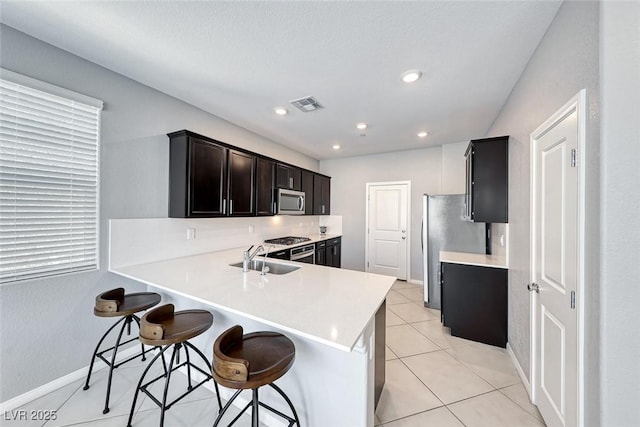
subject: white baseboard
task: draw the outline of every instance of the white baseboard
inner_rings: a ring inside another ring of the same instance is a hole
[[[16,409],[30,402],[46,395],[65,386],[81,379],[85,379],[89,370],[89,365],[73,372],[8,400],[0,403],[0,413],[8,412]],[[118,353],[116,360],[118,362],[135,354],[141,350],[137,344]],[[93,373],[108,367],[102,360],[97,359],[94,364]]]
[[[531,385],[524,372],[509,343],[507,343],[506,349],[515,367],[518,374],[521,379],[531,401]]]
[[[410,279],[406,281],[409,283],[420,285],[422,286],[423,285],[423,281],[414,279]]]

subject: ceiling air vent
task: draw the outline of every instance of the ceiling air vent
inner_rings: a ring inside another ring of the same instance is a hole
[[[291,104],[303,112],[308,112],[323,108],[323,107],[313,96],[306,97],[290,101]]]

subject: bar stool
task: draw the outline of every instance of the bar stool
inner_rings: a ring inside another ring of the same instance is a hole
[[[223,386],[237,390],[219,414],[215,422],[214,427],[218,425],[227,410],[240,393],[246,389],[251,389],[253,393],[252,399],[228,426],[233,425],[248,408],[252,405],[252,427],[258,427],[259,423],[258,408],[262,406],[288,421],[290,427],[295,424],[300,427],[300,423],[294,407],[287,395],[273,382],[285,374],[293,364],[295,357],[295,347],[292,341],[284,335],[273,332],[256,332],[243,335],[243,328],[237,324],[221,334],[214,343],[213,362],[212,372],[216,382]],[[267,384],[283,397],[293,413],[293,418],[259,401],[258,394],[258,389]]]
[[[208,381],[213,379],[212,375],[191,362],[189,350],[194,351],[204,361],[205,366],[209,367],[209,362],[202,352],[187,341],[197,336],[208,330],[213,322],[213,315],[207,310],[193,310],[175,311],[174,304],[165,304],[154,309],[145,314],[141,320],[140,341],[145,344],[156,347],[162,347],[143,372],[136,389],[127,425],[131,427],[139,391],[144,392],[149,398],[161,408],[160,427],[164,425],[165,412],[173,405]],[[167,398],[172,372],[184,366],[187,368],[188,390],[171,402],[167,403]],[[164,365],[164,354],[169,348],[173,348],[172,354],[168,368],[164,366],[164,373],[149,381],[144,384],[145,377],[156,361],[161,357]],[[165,377],[164,393],[161,400],[154,396],[146,387]],[[204,379],[194,386],[192,384],[192,368],[204,375]],[[222,408],[218,386],[218,384],[214,382],[219,408]],[[180,365],[180,349],[184,349],[186,361]]]
[[[138,339],[138,335],[122,343],[121,341],[125,326],[127,330],[127,336],[131,335],[131,324],[134,320],[140,329],[140,318],[135,314],[159,304],[161,297],[158,293],[147,292],[126,294],[123,288],[117,288],[102,293],[96,297],[94,310],[94,314],[99,317],[122,317],[114,325],[109,328],[99,341],[93,353],[89,370],[83,390],[90,389],[89,384],[95,360],[99,358],[109,366],[109,370],[105,406],[102,414],[109,413],[109,402],[113,371],[114,369],[127,362],[142,356],[142,360],[146,360],[145,354],[152,349],[145,350],[144,346],[141,342],[141,352],[116,364],[115,361],[118,348]],[[115,327],[122,323],[115,345],[107,349],[99,351],[103,341]],[[111,351],[113,350],[110,361],[104,357],[104,353]]]

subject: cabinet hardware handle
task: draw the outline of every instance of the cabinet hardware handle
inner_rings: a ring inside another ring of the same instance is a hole
[[[321,205],[321,213],[324,214],[325,212],[325,205]]]
[[[294,185],[294,179],[295,178],[291,177],[289,179],[289,188],[292,189],[293,189]]]
[[[222,214],[225,215],[226,213],[226,199],[223,199]]]
[[[535,283],[530,283],[532,284],[527,284],[527,288],[530,292],[534,291],[537,293],[539,293],[539,285]]]
[[[230,199],[229,204],[229,214],[232,215],[233,213],[233,200]]]
[[[275,214],[276,214],[276,202],[273,202],[272,207],[272,213]]]

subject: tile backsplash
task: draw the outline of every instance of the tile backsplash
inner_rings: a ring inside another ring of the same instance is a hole
[[[326,225],[328,234],[342,234],[342,217],[338,215],[329,216],[286,216],[231,218],[185,219],[167,218],[127,219],[110,219],[109,252],[109,267],[125,266],[239,247],[247,247],[255,243],[259,243],[267,239],[292,235],[297,236],[318,235],[320,225]]]

